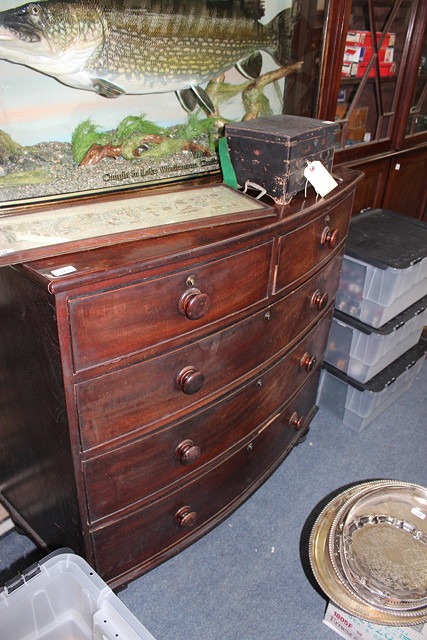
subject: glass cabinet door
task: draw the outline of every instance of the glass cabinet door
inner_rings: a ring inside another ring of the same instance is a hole
[[[412,99],[406,131],[406,137],[411,137],[424,132],[427,131],[427,42],[424,40],[424,49],[419,64],[414,93]]]
[[[353,0],[346,34],[339,89],[337,99],[335,119],[340,125],[338,148],[345,149],[374,142],[387,141],[391,139],[398,115],[399,99],[405,79],[405,68],[410,52],[410,40],[407,36],[413,27],[416,3],[409,0]],[[421,97],[417,95],[415,99],[419,101]]]

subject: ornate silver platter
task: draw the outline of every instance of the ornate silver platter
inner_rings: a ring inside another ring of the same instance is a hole
[[[348,579],[392,607],[401,608],[418,608],[427,605],[427,489],[419,486],[404,484],[396,484],[376,488],[357,499],[349,509],[343,523],[342,533],[340,539],[340,556],[343,570]]]
[[[421,607],[410,613],[414,615],[405,616],[406,612],[390,610],[381,610],[363,601],[360,597],[355,595],[345,575],[339,577],[333,565],[329,549],[329,538],[332,525],[340,509],[350,500],[357,496],[360,492],[375,488],[383,488],[397,483],[390,481],[375,481],[361,484],[344,491],[328,503],[316,520],[311,533],[309,545],[309,554],[311,566],[316,579],[327,596],[341,608],[353,615],[372,622],[389,626],[411,626],[427,622],[427,607]]]
[[[411,616],[416,615],[413,610],[427,605],[427,599],[420,591],[420,583],[423,572],[418,553],[421,548],[421,556],[427,548],[427,539],[424,533],[416,529],[414,525],[388,515],[375,515],[363,516],[349,525],[348,521],[359,505],[377,501],[387,492],[388,498],[398,495],[398,502],[410,495],[411,508],[415,510],[415,514],[410,514],[413,519],[422,518],[425,507],[425,488],[408,483],[386,481],[376,485],[371,484],[346,501],[337,514],[332,525],[329,537],[329,551],[332,563],[339,579],[354,595],[363,601],[382,610],[400,610],[402,616]],[[388,585],[395,579],[395,574],[400,571],[406,586],[400,593],[388,587],[383,589],[377,575],[384,575]],[[372,561],[376,568],[373,578],[360,568],[361,556],[366,557],[370,548],[373,555]],[[360,543],[357,538],[364,526],[366,549],[362,549]],[[377,527],[370,540],[367,532],[369,526]],[[386,529],[385,533],[378,534],[381,525],[391,527],[394,531]],[[347,537],[343,536],[344,520],[348,525]],[[399,542],[403,545],[400,561],[398,555]],[[396,567],[392,567],[392,557],[395,557]],[[348,545],[353,552],[350,557],[347,550]],[[406,540],[400,540],[404,535]],[[357,547],[357,542],[359,543],[359,553]],[[411,555],[412,563],[408,560]],[[412,587],[408,590],[410,583]]]

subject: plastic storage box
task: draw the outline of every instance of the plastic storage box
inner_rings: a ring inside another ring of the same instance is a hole
[[[8,582],[0,592],[0,640],[155,640],[152,636],[86,562],[87,561],[65,549],[50,555],[40,562],[30,567],[16,578]]]
[[[427,295],[416,303],[381,327],[374,328],[336,310],[332,321],[325,358],[326,362],[341,370],[349,376],[360,382],[366,382],[399,357],[419,341],[424,327],[427,323]]]
[[[336,300],[337,309],[373,327],[380,327],[408,307],[427,294],[427,224],[415,219],[407,217],[382,209],[370,209],[356,216],[351,221]]]
[[[405,392],[412,384],[414,379],[421,369],[427,348],[427,340],[422,338],[418,344],[413,347],[366,383],[360,383],[329,364],[325,363],[321,375],[317,400],[318,405],[336,416],[346,425],[359,432],[368,425]]]

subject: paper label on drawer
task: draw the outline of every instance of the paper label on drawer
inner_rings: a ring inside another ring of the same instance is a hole
[[[70,265],[57,269],[53,270],[52,269],[51,273],[53,276],[58,277],[72,273],[76,271],[76,268]]]
[[[316,160],[312,162],[307,162],[307,166],[304,171],[304,175],[307,180],[314,188],[319,195],[323,197],[339,185],[338,184],[326,168],[321,162]]]

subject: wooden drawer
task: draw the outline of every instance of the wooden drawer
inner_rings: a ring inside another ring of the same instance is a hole
[[[137,573],[147,570],[179,550],[181,546],[189,543],[188,537],[198,537],[215,525],[251,493],[270,473],[292,447],[292,443],[298,439],[298,432],[292,423],[296,416],[308,416],[302,423],[302,432],[311,418],[316,396],[317,376],[311,376],[309,381],[272,422],[262,426],[253,438],[245,441],[242,447],[215,468],[207,467],[205,472],[171,494],[122,519],[93,531],[91,535],[96,561],[96,569],[105,580],[120,584],[119,576],[133,570]]]
[[[326,346],[328,315],[289,353],[267,370],[234,393],[209,408],[186,420],[124,446],[104,455],[100,455],[83,463],[90,521],[93,522],[148,498],[152,494],[193,473],[235,445],[276,413],[289,397],[306,381],[309,374],[300,364],[304,352],[315,353],[321,358]]]
[[[279,241],[279,252],[277,272],[275,284],[275,292],[281,291],[308,273],[328,259],[334,250],[346,237],[351,212],[353,195],[346,198],[336,207],[320,218],[287,234],[280,236]]]
[[[321,273],[281,300],[244,320],[222,331],[193,343],[186,347],[103,376],[77,384],[75,388],[83,449],[89,449],[141,428],[152,430],[155,422],[161,420],[165,423],[180,417],[184,411],[195,410],[220,393],[224,393],[233,385],[254,375],[254,371],[278,356],[314,322],[324,313],[322,304],[313,303],[317,295],[323,304],[332,300],[336,287],[341,256],[336,256]],[[186,379],[195,384],[190,390],[186,385]],[[201,389],[188,394],[202,382]]]
[[[270,242],[253,249],[219,260],[193,267],[187,271],[144,282],[133,283],[126,287],[69,300],[69,311],[75,372],[131,354],[189,332],[254,304],[267,297],[272,246]]]

